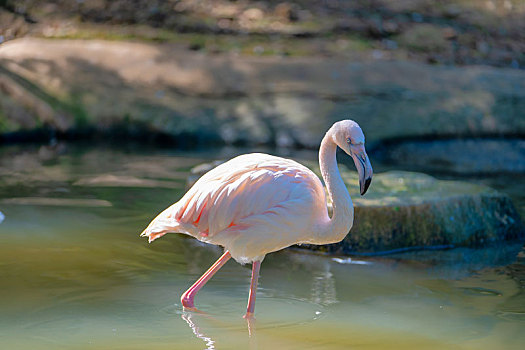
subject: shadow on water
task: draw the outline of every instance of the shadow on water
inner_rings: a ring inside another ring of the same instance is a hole
[[[251,272],[249,268],[229,261],[197,296],[196,306],[205,313],[184,312],[179,302],[180,295],[221,255],[221,249],[178,235],[169,235],[151,244],[138,237],[151,218],[182,196],[190,168],[205,161],[228,158],[246,150],[224,149],[211,151],[178,152],[167,150],[85,147],[61,145],[52,147],[9,147],[0,149],[0,210],[3,216],[0,232],[0,347],[21,349],[92,348],[213,349],[232,348],[269,349],[413,348],[422,349],[520,349],[524,343],[525,299],[519,280],[520,265],[511,265],[520,247],[515,245],[477,249],[456,249],[439,252],[416,252],[383,257],[332,257],[296,250],[288,250],[270,254],[262,264],[256,309],[256,320],[249,326],[242,317],[246,305]],[[316,153],[306,151],[290,155],[299,160],[315,161]]]

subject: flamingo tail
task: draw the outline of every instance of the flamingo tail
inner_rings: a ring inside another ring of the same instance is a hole
[[[172,218],[165,210],[155,218],[144,230],[140,235],[142,237],[148,237],[148,242],[150,243],[155,240],[170,232],[179,232],[180,223]]]

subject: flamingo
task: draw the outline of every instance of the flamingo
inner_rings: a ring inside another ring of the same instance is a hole
[[[353,120],[342,120],[334,124],[326,133],[320,145],[319,158],[321,173],[333,205],[333,215],[329,216],[325,191],[320,180],[310,169],[292,160],[261,153],[240,155],[214,168],[201,177],[180,200],[160,213],[141,234],[151,242],[169,232],[183,233],[194,237],[200,241],[225,247],[224,253],[181,297],[181,302],[185,310],[195,310],[194,299],[197,293],[220,268],[232,257],[241,264],[252,263],[252,271],[247,310],[243,318],[250,319],[254,317],[256,291],[261,263],[267,254],[295,244],[326,244],[340,242],[352,228],[354,215],[352,200],[339,173],[336,157],[337,146],[352,157],[359,175],[360,192],[363,196],[370,185],[372,177],[372,168],[364,146],[365,138],[360,126]]]

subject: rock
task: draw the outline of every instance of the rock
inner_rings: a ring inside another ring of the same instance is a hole
[[[455,39],[457,37],[457,33],[454,28],[450,27],[446,27],[442,29],[443,37],[447,40]]]
[[[503,172],[508,173],[525,173],[525,140],[514,138],[492,138],[488,139],[436,140],[429,141],[425,140],[410,140],[384,146],[384,151],[375,154],[376,158],[381,159],[385,162],[408,169],[429,172],[444,171],[448,173],[453,173],[469,175],[474,174],[499,174]]]
[[[290,2],[282,2],[284,3],[280,3],[275,7],[274,12],[275,16],[276,16],[285,21],[295,21],[299,20],[299,14],[298,14],[300,10],[298,9],[297,5],[289,3]]]
[[[103,174],[103,175],[84,177],[73,183],[74,186],[101,187],[118,187],[141,188],[178,188],[179,184],[175,183],[172,181],[168,181],[145,179],[133,176],[119,176],[111,174]]]
[[[263,19],[264,15],[264,13],[261,9],[257,8],[250,8],[246,10],[241,14],[241,20],[255,21]]]
[[[50,126],[65,133],[86,130],[91,134],[103,134],[115,129],[126,130],[140,136],[162,135],[176,141],[194,144],[224,143],[229,144],[277,144],[281,134],[285,134],[290,144],[313,148],[317,147],[327,128],[335,121],[350,116],[358,121],[365,131],[369,145],[385,140],[410,137],[445,136],[525,135],[525,119],[521,114],[525,107],[525,71],[479,66],[457,68],[396,61],[350,62],[344,60],[321,58],[238,57],[227,55],[211,55],[185,50],[176,45],[102,41],[48,40],[25,38],[4,43],[0,47],[0,76],[5,94],[0,95],[0,108],[7,122],[0,124],[3,132],[16,132],[31,127]],[[25,112],[23,121],[15,115],[18,110]],[[20,88],[26,90],[25,95],[19,93]]]
[[[347,237],[340,243],[324,246],[308,246],[307,248],[334,253],[372,253],[397,252],[407,250],[446,248],[462,246],[472,247],[521,238],[525,236],[525,229],[517,212],[509,197],[490,188],[466,182],[450,181],[442,181],[421,173],[394,171],[375,175],[369,191],[363,198],[357,194],[358,184],[357,173],[342,171],[342,175],[352,196],[355,206],[355,217],[354,226]]]
[[[458,5],[454,4],[450,4],[450,5],[445,6],[443,15],[449,18],[455,18],[461,15],[462,11],[462,8]]]
[[[0,44],[5,41],[11,40],[19,36],[26,35],[29,31],[29,23],[25,20],[23,15],[16,13],[8,11],[0,5]]]
[[[0,105],[10,122],[19,130],[31,130],[43,125],[49,126],[56,130],[65,131],[71,128],[74,124],[72,115],[67,115],[58,103],[52,104],[57,101],[51,96],[37,88],[31,89],[31,85],[23,80],[16,81],[16,76],[4,71],[0,68],[0,92],[5,96],[0,96]],[[5,98],[9,95],[9,99]],[[5,132],[7,130],[0,130]]]
[[[383,30],[385,33],[390,35],[397,34],[400,32],[400,27],[397,22],[391,21],[385,21],[383,24]]]

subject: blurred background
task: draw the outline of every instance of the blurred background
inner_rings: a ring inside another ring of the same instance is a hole
[[[180,198],[190,183],[216,162],[245,152],[260,151],[296,159],[317,171],[317,149],[327,129],[337,120],[352,118],[362,126],[375,175],[367,196],[357,197],[353,163],[340,156],[341,172],[356,203],[356,223],[344,243],[320,248],[322,255],[295,249],[269,255],[263,264],[258,299],[258,343],[261,348],[392,348],[523,349],[525,302],[525,252],[523,248],[525,207],[525,0],[391,0],[317,1],[183,0],[0,0],[0,343],[7,348],[203,348],[255,348],[241,317],[251,273],[248,268],[228,263],[201,293],[197,302],[210,316],[182,312],[179,296],[222,252],[174,234],[150,244],[136,237],[157,213]]]
[[[1,81],[2,95],[0,102],[2,140],[45,138],[106,138],[111,135],[184,146],[207,144],[264,145],[316,148],[325,130],[333,121],[352,116],[365,129],[369,144],[408,138],[522,137],[525,127],[523,78],[525,62],[525,3],[521,0],[478,0],[268,1],[102,1],[58,1],[2,0],[0,4]]]

